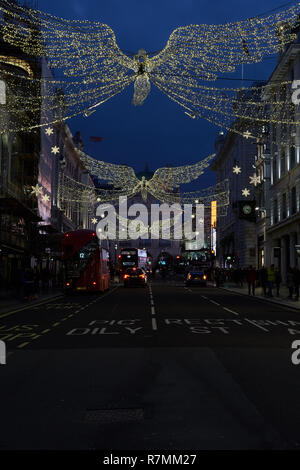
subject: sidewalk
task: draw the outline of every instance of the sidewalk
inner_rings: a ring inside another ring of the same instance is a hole
[[[63,294],[62,290],[57,288],[52,288],[46,293],[36,295],[34,300],[30,300],[32,301],[18,299],[8,292],[4,293],[2,290],[0,293],[0,314],[8,312],[8,311],[37,304],[37,303],[46,301],[49,299],[53,299],[61,297]]]
[[[257,287],[255,290],[255,298],[265,301],[274,303],[280,305],[286,306],[295,309],[300,310],[300,300],[298,301],[293,300],[289,299],[289,292],[287,287],[284,286],[280,288],[280,295],[278,298],[276,295],[276,288],[273,289],[273,298],[263,296],[263,292],[262,287]],[[235,283],[225,281],[223,286],[219,287],[242,295],[248,295],[248,287],[247,283],[242,287],[237,286]]]

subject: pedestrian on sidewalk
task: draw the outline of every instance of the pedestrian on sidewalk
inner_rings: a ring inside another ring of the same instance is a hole
[[[268,295],[269,297],[273,297],[273,295],[272,291],[275,281],[275,271],[274,264],[271,265],[271,266],[267,268],[268,280]]]
[[[256,270],[250,265],[248,269],[247,275],[248,289],[248,294],[251,295],[251,289],[253,297],[255,294],[255,284],[257,276],[256,275]]]
[[[242,268],[238,268],[236,271],[236,284],[240,287],[242,288],[243,286],[243,273],[241,269]]]
[[[298,301],[299,299],[299,294],[300,276],[300,271],[298,266],[296,266],[293,271],[293,277],[295,292],[295,300]]]
[[[267,295],[267,289],[268,275],[267,270],[263,265],[259,272],[259,281],[263,291],[264,296],[266,297]]]
[[[282,280],[281,274],[279,269],[277,268],[275,271],[275,278],[276,290],[276,294],[278,298],[280,295],[280,287]]]
[[[291,300],[293,296],[294,286],[294,275],[293,271],[290,266],[287,270],[287,274],[286,279],[287,285],[289,292],[289,297]]]

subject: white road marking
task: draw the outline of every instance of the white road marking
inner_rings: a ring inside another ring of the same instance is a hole
[[[239,313],[236,312],[223,306],[223,309],[238,316],[239,316]]]
[[[262,326],[257,324],[253,321],[246,318],[244,320],[260,329],[266,332],[269,332],[269,330],[263,327]]]
[[[157,327],[157,322],[155,316],[156,314],[154,300],[151,285],[149,286],[150,302],[151,307],[152,323],[152,328],[155,332],[158,328]]]
[[[220,304],[215,301],[210,299],[210,302],[218,306],[220,306]]]

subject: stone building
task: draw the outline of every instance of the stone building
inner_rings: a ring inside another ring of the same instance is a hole
[[[259,250],[262,251],[262,240],[264,244],[264,257],[266,265],[275,264],[281,271],[284,281],[288,267],[295,267],[299,262],[297,255],[297,245],[300,245],[300,125],[290,126],[286,124],[278,124],[274,121],[265,132],[260,153],[260,158],[257,163],[258,167],[263,168],[266,173],[263,177],[263,189],[259,189],[260,193],[264,193],[265,197],[260,212],[265,213],[263,225],[264,239],[262,239],[262,233],[258,233]],[[293,113],[293,117],[296,122],[300,122],[300,112],[299,105],[291,105],[293,91],[292,86],[293,80],[300,80],[300,48],[299,37],[281,53],[277,65],[267,83],[270,87],[269,96],[273,98],[273,103],[277,100],[285,101],[287,105],[287,113]],[[270,108],[270,113],[276,113],[276,104]],[[279,87],[277,82],[286,83]],[[282,133],[285,137],[283,144]]]
[[[215,143],[217,154],[210,168],[216,172],[216,183],[229,179],[230,202],[225,215],[222,215],[218,209],[217,218],[217,238],[216,263],[221,267],[238,267],[242,268],[256,264],[256,238],[255,223],[253,218],[249,212],[248,216],[242,212],[245,205],[247,210],[250,207],[253,213],[255,203],[254,186],[250,184],[249,178],[254,174],[254,167],[256,151],[256,147],[252,140],[248,139],[241,133],[229,132],[225,135],[221,131]],[[249,189],[249,196],[244,196],[242,191],[247,188]],[[240,173],[236,174],[233,171],[234,166],[240,168]]]
[[[21,113],[15,104],[15,96],[20,95],[24,100],[39,96],[39,89],[35,82],[25,87],[21,78],[15,81],[14,76],[26,78],[30,76],[38,80],[41,78],[41,61],[4,41],[0,29],[0,46],[1,50],[0,67],[0,126],[2,130],[0,137],[0,275],[2,287],[17,289],[20,281],[19,271],[26,265],[30,265],[32,254],[37,253],[38,228],[37,223],[41,220],[38,213],[38,201],[32,190],[38,183],[38,175],[39,157],[41,144],[38,130],[34,129],[28,133],[22,130],[23,125],[27,118],[38,124],[40,117],[40,108]],[[5,21],[10,22],[9,17]]]

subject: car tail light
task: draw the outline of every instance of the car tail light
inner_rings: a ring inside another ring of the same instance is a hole
[[[145,275],[144,274],[140,274],[139,277],[141,278],[145,278]]]
[[[205,275],[203,275],[203,280],[206,280],[207,278],[207,276]]]
[[[93,281],[92,285],[93,283],[93,286],[96,286],[97,283],[95,282],[97,281]]]
[[[124,279],[126,279],[130,277],[128,274],[125,274],[124,277]]]
[[[70,282],[67,282],[66,285],[68,288],[70,286]]]
[[[192,276],[190,275],[192,274],[188,274],[188,280],[190,280]]]

